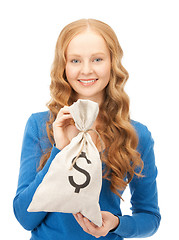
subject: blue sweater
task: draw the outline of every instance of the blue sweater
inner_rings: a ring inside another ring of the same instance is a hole
[[[52,147],[48,139],[46,131],[46,122],[49,117],[49,112],[43,112],[41,113],[32,114],[27,123],[24,134],[21,157],[19,178],[17,192],[13,202],[14,212],[17,219],[24,228],[31,231],[31,240],[81,240],[96,239],[96,238],[84,232],[78,224],[72,214],[52,212],[53,213],[41,212],[32,213],[26,211],[37,188],[42,181],[49,168],[50,164],[59,151],[54,145],[50,157],[45,166],[41,171],[37,172],[37,168],[42,155],[48,148]],[[144,168],[143,173],[146,177],[142,178],[134,177],[130,184],[132,211],[132,216],[122,215],[120,207],[120,198],[110,191],[110,181],[103,179],[101,192],[99,202],[102,211],[108,211],[118,216],[120,220],[119,226],[113,231],[108,233],[107,237],[102,237],[99,239],[116,240],[120,240],[124,238],[138,238],[152,236],[157,230],[161,219],[158,204],[157,188],[156,183],[157,169],[155,164],[155,160],[153,148],[154,143],[150,133],[146,127],[138,122],[132,120],[132,123],[138,135],[139,139],[138,149],[144,162]]]

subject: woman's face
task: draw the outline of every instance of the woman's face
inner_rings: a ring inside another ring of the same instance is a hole
[[[110,53],[103,38],[98,34],[91,30],[86,30],[73,38],[70,42],[67,48],[66,55],[66,69],[65,67],[67,79],[69,83],[76,93],[77,94],[77,98],[93,100],[99,103],[99,105],[102,101],[104,96],[104,90],[108,83],[110,78],[111,68],[111,62]]]

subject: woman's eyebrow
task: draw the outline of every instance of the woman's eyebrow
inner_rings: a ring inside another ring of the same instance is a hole
[[[73,54],[69,54],[66,56],[71,57],[81,57],[81,55],[75,53]],[[98,52],[94,53],[91,55],[92,57],[98,55],[105,55],[105,53],[103,52]]]
[[[69,54],[66,56],[73,57],[82,57],[78,54]]]
[[[91,54],[93,55],[105,55],[105,53],[103,52],[97,52],[95,53]]]

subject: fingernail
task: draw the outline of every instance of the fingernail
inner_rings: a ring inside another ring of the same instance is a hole
[[[81,217],[79,213],[76,214],[78,219],[79,218]]]
[[[86,219],[85,217],[84,220],[87,224],[88,220],[87,217]]]

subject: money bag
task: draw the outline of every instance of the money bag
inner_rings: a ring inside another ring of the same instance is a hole
[[[90,129],[94,122],[98,114],[99,110],[98,104],[92,101],[80,99],[68,108],[74,120],[76,126],[79,131],[78,135],[71,140],[70,144],[60,151],[53,160],[48,170],[41,183],[38,187],[28,208],[28,212],[40,212],[38,211],[53,212],[75,213],[82,212],[80,213],[98,226],[102,226],[102,218],[99,203],[99,199],[102,183],[102,164],[99,153],[89,134]]]

